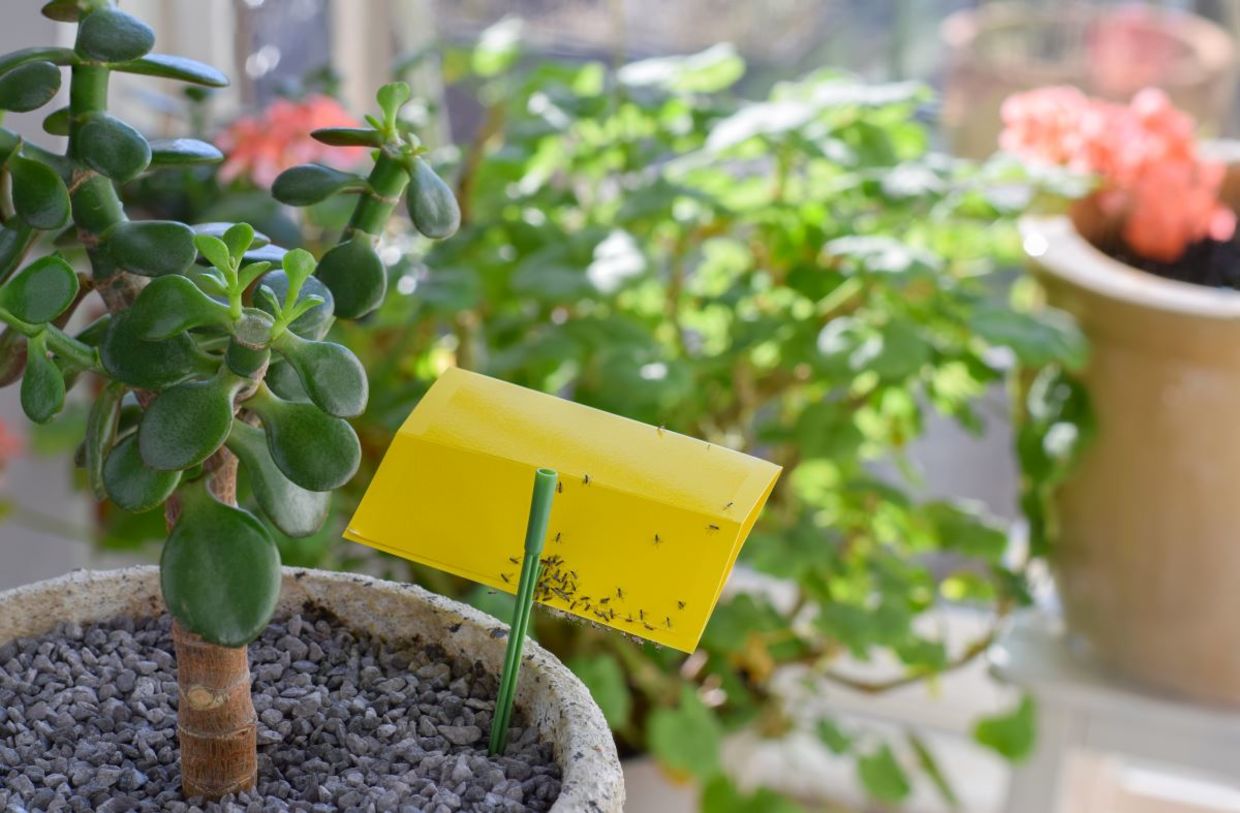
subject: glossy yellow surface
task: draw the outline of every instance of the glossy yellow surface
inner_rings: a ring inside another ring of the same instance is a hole
[[[543,604],[684,651],[694,650],[734,562],[780,472],[779,466],[738,452],[467,371],[451,368],[437,381],[399,430],[345,534],[346,538],[513,593],[517,586],[533,471],[540,466],[557,470],[561,485],[552,509],[538,599]]]

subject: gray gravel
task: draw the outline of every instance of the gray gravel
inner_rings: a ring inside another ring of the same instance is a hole
[[[250,649],[260,754],[258,790],[210,804],[189,804],[180,796],[175,719],[176,688],[169,619],[127,619],[87,626],[68,624],[43,637],[19,640],[0,647],[0,811],[32,811],[303,811],[547,811],[560,793],[560,773],[550,749],[517,713],[506,756],[491,759],[485,751],[498,680],[475,663],[447,661],[438,647],[392,648],[344,628],[321,611],[311,610],[273,623]]]

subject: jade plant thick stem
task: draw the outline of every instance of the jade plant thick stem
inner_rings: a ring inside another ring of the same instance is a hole
[[[217,797],[254,786],[256,780],[255,721],[245,647],[265,628],[276,606],[281,576],[271,525],[292,537],[313,534],[326,518],[330,491],[353,477],[360,457],[358,438],[346,419],[362,414],[368,401],[366,373],[351,351],[324,338],[335,318],[361,318],[383,302],[387,276],[374,245],[403,194],[415,226],[429,237],[454,233],[460,218],[454,197],[421,156],[422,147],[397,117],[410,92],[404,84],[387,85],[377,94],[382,117],[367,117],[369,128],[316,131],[319,141],[371,148],[375,166],[367,178],[313,165],[293,168],[280,177],[273,191],[285,204],[308,205],[334,194],[358,194],[357,206],[341,241],[318,262],[307,251],[277,249],[248,225],[128,220],[115,186],[150,170],[222,159],[213,145],[190,139],[152,141],[108,112],[108,84],[112,72],[137,73],[215,87],[228,84],[221,72],[190,60],[151,53],[155,35],[147,25],[104,0],[56,0],[43,7],[45,16],[78,24],[74,48],[29,48],[0,58],[0,110],[30,111],[57,95],[66,66],[70,72],[69,105],[45,117],[45,130],[69,138],[64,155],[36,148],[0,127],[0,158],[12,192],[3,204],[0,243],[0,386],[21,379],[21,404],[31,421],[48,422],[62,409],[67,391],[83,373],[105,380],[90,412],[81,458],[95,494],[133,512],[163,506],[169,529],[161,560],[161,587],[174,624],[180,695],[178,729],[185,796]],[[58,252],[24,262],[44,235],[84,247],[91,273],[81,276]],[[100,294],[108,313],[74,334],[65,327],[89,291]],[[246,468],[258,512],[236,505],[237,466]]]

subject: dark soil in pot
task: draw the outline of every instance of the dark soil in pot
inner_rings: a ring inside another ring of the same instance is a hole
[[[328,614],[308,607],[303,614],[276,620],[250,648],[254,703],[259,716],[259,784],[256,791],[213,803],[187,804],[180,795],[175,714],[177,695],[169,618],[125,619],[87,626],[65,624],[50,634],[0,645],[0,806],[1,810],[138,811],[426,811],[547,811],[560,793],[560,772],[549,746],[518,718],[505,756],[491,759],[485,749],[498,681],[478,664],[447,659],[442,649],[415,644],[390,645],[346,628]]]
[[[1164,278],[1210,287],[1219,287],[1240,289],[1240,233],[1228,241],[1206,239],[1189,245],[1181,258],[1174,262],[1166,263],[1143,258],[1122,247],[1106,252],[1119,261]]]

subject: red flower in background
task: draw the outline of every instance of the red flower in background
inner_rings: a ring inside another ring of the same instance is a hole
[[[330,127],[358,127],[359,123],[333,98],[323,95],[312,95],[298,101],[279,98],[258,115],[238,118],[219,135],[216,141],[227,157],[219,169],[219,179],[225,184],[244,176],[260,187],[270,187],[278,175],[287,168],[303,163],[316,162],[346,168],[355,165],[364,155],[365,148],[329,146],[314,140],[309,134],[314,129]]]
[[[0,419],[0,476],[4,472],[10,462],[22,453],[24,445],[20,437],[11,431],[4,421]]]
[[[1047,87],[1015,95],[1006,100],[1001,111],[1005,128],[999,139],[1002,148],[1027,159],[1045,162],[1098,175],[1102,184],[1093,197],[1103,212],[1120,220],[1123,240],[1141,256],[1170,263],[1178,259],[1189,244],[1207,238],[1226,240],[1234,235],[1237,217],[1218,200],[1226,168],[1198,156],[1193,119],[1173,106],[1163,91],[1148,88],[1136,94],[1128,106],[1091,98],[1073,87]]]

